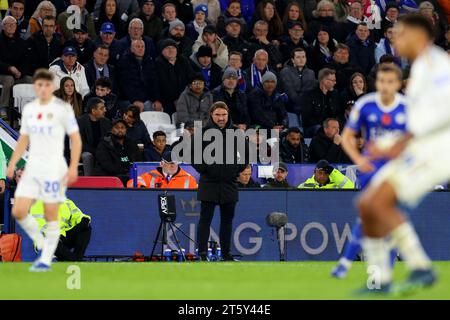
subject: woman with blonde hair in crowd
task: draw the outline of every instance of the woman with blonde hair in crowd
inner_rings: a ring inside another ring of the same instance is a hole
[[[321,0],[317,5],[316,10],[313,11],[313,20],[309,24],[308,31],[306,34],[306,39],[309,43],[313,42],[319,30],[324,27],[328,29],[330,33],[330,37],[337,40],[339,43],[343,43],[345,41],[346,35],[343,29],[343,24],[336,20],[336,14],[335,7],[334,3],[328,0]]]
[[[419,6],[419,13],[426,17],[431,23],[433,27],[435,36],[435,43],[439,43],[443,41],[444,40],[444,36],[446,29],[446,21],[442,21],[435,10],[434,6],[431,2],[427,1],[423,1]]]
[[[41,30],[42,30],[42,26],[43,18],[47,16],[51,16],[56,17],[57,15],[56,9],[52,2],[48,1],[43,1],[41,2],[40,2],[35,11],[29,20],[30,32],[32,34]]]

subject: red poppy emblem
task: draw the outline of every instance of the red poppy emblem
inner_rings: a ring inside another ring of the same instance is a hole
[[[383,114],[381,118],[381,121],[383,125],[390,125],[392,123],[392,119],[390,115],[388,114]]]
[[[38,120],[41,120],[42,118],[42,113],[39,113],[37,117]]]

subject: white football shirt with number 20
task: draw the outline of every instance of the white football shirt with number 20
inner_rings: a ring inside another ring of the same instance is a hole
[[[39,178],[59,178],[67,172],[67,165],[64,156],[64,148],[65,134],[69,135],[79,130],[72,106],[58,98],[53,97],[49,104],[41,105],[37,99],[25,105],[22,115],[22,120],[20,133],[29,136],[29,155],[26,166],[26,175]]]

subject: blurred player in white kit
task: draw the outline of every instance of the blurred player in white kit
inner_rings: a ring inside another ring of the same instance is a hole
[[[76,119],[72,107],[67,103],[54,96],[53,74],[46,69],[40,69],[35,72],[33,79],[34,87],[37,99],[25,105],[22,113],[20,135],[18,141],[7,170],[7,175],[9,179],[13,178],[15,166],[29,146],[29,155],[24,173],[17,187],[12,212],[18,223],[34,242],[41,254],[29,270],[35,272],[42,272],[51,270],[51,262],[59,240],[60,230],[58,219],[58,210],[61,203],[65,201],[65,193],[67,186],[75,182],[78,175],[78,166],[81,150],[81,140]],[[46,224],[46,234],[45,239],[36,221],[28,212],[35,200],[42,200],[44,204]],[[70,167],[67,166],[64,156],[64,141],[66,133],[70,137],[71,145],[71,156]]]
[[[400,18],[395,27],[395,36],[394,45],[397,53],[413,62],[407,90],[407,105],[406,112],[408,133],[391,147],[383,150],[373,145],[371,149],[372,158],[386,157],[392,160],[383,167],[374,177],[369,186],[359,199],[358,206],[363,226],[364,238],[362,242],[369,266],[376,266],[380,272],[377,286],[368,286],[362,291],[371,292],[388,292],[405,293],[431,285],[437,280],[429,258],[426,254],[412,225],[399,210],[399,205],[415,208],[434,186],[450,180],[450,57],[441,49],[433,45],[433,28],[425,17],[418,14],[409,14]],[[392,272],[386,240],[394,247],[398,249],[410,272],[409,278],[393,290],[392,284]]]

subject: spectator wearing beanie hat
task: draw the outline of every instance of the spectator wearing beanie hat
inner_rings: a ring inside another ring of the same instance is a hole
[[[199,47],[197,53],[192,53],[191,57],[192,64],[194,71],[202,73],[204,77],[205,83],[205,87],[209,90],[213,89],[220,85],[221,81],[222,68],[213,62],[212,56],[213,58],[212,49],[208,46],[204,45]]]
[[[178,50],[176,42],[171,39],[166,39],[161,41],[159,50],[160,49],[161,54],[157,58],[155,62],[156,70],[160,89],[161,101],[164,111],[172,115],[176,108],[176,102],[188,83],[189,78],[194,72],[191,65],[190,60],[182,55],[178,55]]]
[[[163,39],[171,39],[175,41],[177,45],[178,49],[178,53],[188,58],[192,52],[192,47],[193,41],[186,35],[186,31],[185,24],[181,20],[175,19],[174,21],[170,22],[167,31],[167,36],[163,37]]]
[[[261,86],[255,87],[250,93],[248,97],[248,107],[253,124],[257,125],[265,129],[273,129],[281,131],[288,126],[288,118],[286,110],[287,97],[286,94],[281,94],[277,92],[277,77],[273,72],[267,71],[262,77],[261,82]]]
[[[212,91],[214,102],[221,101],[225,102],[229,109],[229,113],[233,121],[233,125],[238,128],[245,130],[249,127],[250,123],[250,117],[248,113],[247,104],[247,97],[245,93],[241,92],[239,88],[238,83],[239,78],[237,70],[231,67],[227,67],[224,72],[222,79],[222,85],[216,88]]]
[[[213,102],[213,96],[205,87],[205,80],[202,73],[196,73],[191,77],[187,86],[179,98],[176,105],[177,117],[177,124],[181,123],[185,123],[189,121],[202,121],[203,126],[206,124],[209,118],[209,110]]]
[[[202,35],[204,27],[208,26],[208,19],[207,21],[208,13],[208,7],[204,4],[200,4],[194,8],[194,20],[188,23],[186,27],[187,29],[187,36],[194,42]]]
[[[195,8],[200,4],[206,4],[208,8],[208,19],[211,24],[216,25],[219,17],[221,13],[221,10],[219,0],[191,0],[191,2],[194,8]]]
[[[228,49],[220,37],[218,36],[216,28],[212,25],[207,25],[203,30],[202,34],[195,42],[192,49],[195,53],[200,46],[207,45],[212,49],[213,57],[213,61],[223,69],[227,66],[228,58]]]

